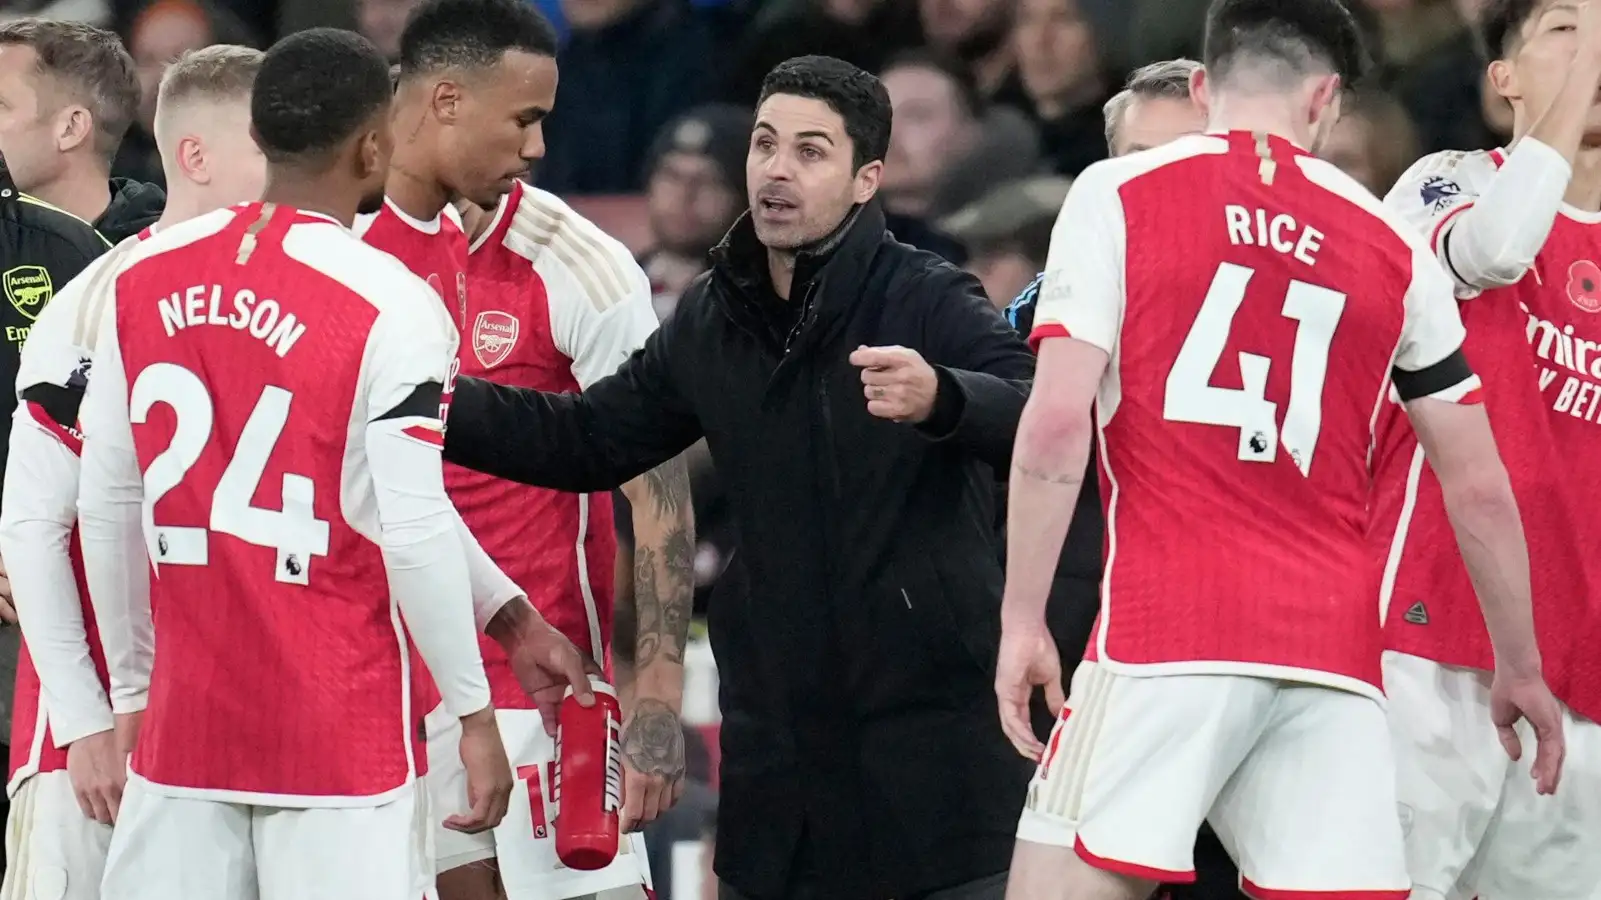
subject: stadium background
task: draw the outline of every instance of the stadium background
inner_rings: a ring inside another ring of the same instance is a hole
[[[534,172],[535,183],[562,196],[635,250],[653,280],[659,316],[671,315],[677,293],[703,266],[703,255],[744,208],[743,164],[751,111],[763,73],[784,58],[809,53],[836,55],[885,76],[895,105],[895,127],[882,195],[898,236],[972,269],[1001,307],[1042,267],[1052,221],[1072,176],[1106,154],[1101,108],[1134,66],[1198,52],[1206,0],[536,0],[562,33],[558,104],[546,127],[547,155]],[[1381,195],[1416,157],[1439,149],[1492,148],[1506,139],[1511,109],[1489,91],[1468,24],[1482,0],[1353,0],[1379,64],[1378,75],[1363,86],[1324,154]],[[220,41],[265,47],[282,34],[318,24],[354,28],[391,53],[414,0],[0,0],[0,20],[22,16],[78,19],[118,30],[138,64],[144,95],[142,114],[123,146],[114,175],[161,182],[149,121],[163,66],[184,51]],[[684,721],[690,734],[691,789],[677,812],[647,834],[661,895],[697,900],[708,886],[704,842],[715,807],[717,676],[701,630],[688,660]],[[701,546],[696,560],[699,612],[714,592],[746,590],[723,579],[733,547],[715,479],[701,452],[694,485]]]

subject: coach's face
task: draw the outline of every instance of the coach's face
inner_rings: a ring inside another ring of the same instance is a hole
[[[854,163],[854,146],[845,129],[844,119],[822,100],[785,94],[774,94],[759,106],[746,163],[748,197],[756,234],[763,245],[774,250],[793,251],[826,237],[839,226],[855,204],[868,202],[878,190],[884,162],[876,160],[857,168]]]
[[[0,45],[0,152],[19,189],[29,192],[56,177],[61,171],[62,161],[58,143],[59,112],[67,111],[50,109],[41,93],[42,81],[37,69],[38,57],[33,48],[20,44]],[[86,112],[82,125],[88,126]]]
[[[434,113],[446,127],[441,131],[441,167],[458,195],[483,208],[494,208],[516,179],[526,176],[532,163],[544,155],[543,122],[554,105],[558,79],[557,64],[552,58],[516,50],[506,52],[494,66],[467,76],[458,84],[441,81],[434,92]]]

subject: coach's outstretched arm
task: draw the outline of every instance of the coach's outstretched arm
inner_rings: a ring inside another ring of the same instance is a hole
[[[572,492],[609,491],[678,455],[702,436],[701,424],[679,385],[678,369],[695,362],[674,357],[681,325],[670,319],[614,374],[601,379],[581,393],[552,393],[499,385],[468,377],[458,378],[453,392],[445,449],[445,460],[507,480]]]
[[[1549,108],[1516,142],[1499,169],[1485,154],[1435,153],[1415,163],[1388,194],[1385,203],[1406,217],[1421,233],[1463,291],[1472,292],[1517,283],[1531,266],[1547,238],[1567,190],[1601,78],[1601,3],[1584,3],[1576,9],[1555,10],[1535,26],[1544,29],[1577,24],[1576,48],[1564,82]]]
[[[1495,656],[1490,714],[1510,758],[1518,759],[1522,751],[1514,726],[1519,718],[1527,718],[1537,737],[1537,755],[1532,769],[1541,794],[1555,791],[1564,755],[1561,708],[1544,681],[1533,618],[1528,554],[1519,512],[1484,409],[1478,398],[1480,386],[1461,349],[1465,332],[1446,277],[1420,242],[1414,249],[1414,278],[1405,300],[1405,326],[1392,371],[1395,392],[1403,402],[1426,457],[1440,483],[1445,507],[1486,621]]]

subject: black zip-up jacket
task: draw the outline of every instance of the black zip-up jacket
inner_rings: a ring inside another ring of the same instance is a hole
[[[18,399],[14,388],[19,369],[21,348],[38,314],[59,290],[111,246],[88,222],[18,191],[8,171],[0,165],[0,290],[6,302],[0,304],[0,324],[4,329],[3,361],[0,365],[0,379],[4,379],[0,397],[0,474],[8,457],[10,427]]]
[[[714,599],[707,614],[721,681],[722,730],[716,872],[732,887],[759,900],[784,897],[798,884],[836,900],[899,900],[1007,870],[1031,766],[1012,749],[999,728],[993,689],[1002,577],[993,525],[995,472],[1005,472],[1034,367],[1026,345],[989,303],[976,279],[933,255],[894,241],[875,202],[857,210],[832,237],[799,257],[788,304],[771,295],[765,254],[746,215],[713,252],[714,266],[687,289],[671,319],[619,371],[580,394],[546,394],[461,378],[454,392],[445,458],[500,477],[570,491],[608,490],[671,458],[705,435],[738,524],[738,555],[751,590]],[[867,412],[860,372],[847,357],[861,345],[910,347],[936,367],[940,385],[935,415],[920,428],[876,418]]]
[[[94,222],[94,226],[114,244],[137,234],[159,220],[164,211],[166,196],[164,190],[158,185],[118,177],[110,180],[111,199],[107,207]]]

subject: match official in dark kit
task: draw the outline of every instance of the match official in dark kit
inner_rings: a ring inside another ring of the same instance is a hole
[[[891,102],[878,79],[840,60],[811,56],[781,63],[765,79],[745,166],[750,208],[713,252],[713,269],[689,285],[673,316],[619,371],[580,394],[546,394],[463,379],[455,387],[445,458],[501,477],[571,491],[610,490],[706,438],[738,523],[736,562],[749,577],[749,595],[713,598],[708,618],[721,681],[722,751],[715,867],[725,898],[761,900],[960,900],[1001,897],[1030,766],[1012,750],[997,725],[992,687],[1002,577],[993,527],[995,473],[1005,471],[1034,366],[1030,352],[971,277],[940,258],[894,241],[875,200],[890,132]]]

